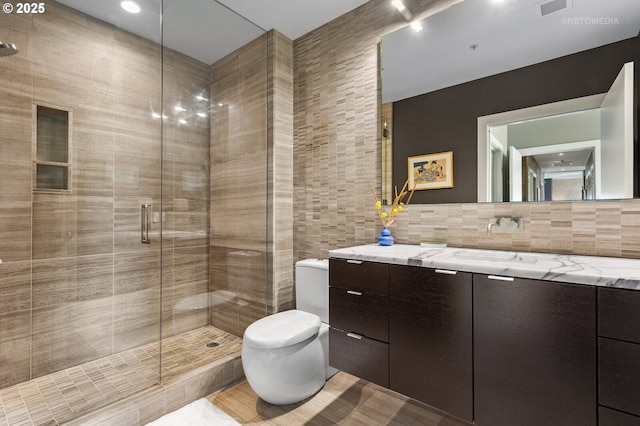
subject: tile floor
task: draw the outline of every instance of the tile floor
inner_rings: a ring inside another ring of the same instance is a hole
[[[0,426],[29,425],[55,425],[63,423],[145,389],[158,382],[159,376],[159,346],[157,342],[116,354],[6,388],[0,390]],[[241,339],[210,326],[201,328],[175,336],[163,340],[163,382],[179,374],[229,355],[239,353],[241,349]],[[214,340],[220,344],[217,348],[208,348],[206,344]]]
[[[229,414],[243,425],[286,426],[309,425],[370,425],[466,426],[470,425],[394,392],[341,371],[327,382],[320,392],[301,403],[284,406],[274,406],[261,401],[245,380],[209,396],[209,400]],[[158,344],[154,343],[0,390],[0,426],[29,425],[58,425],[153,385],[158,379]],[[241,339],[212,327],[205,327],[163,340],[163,380],[167,380],[186,371],[223,357],[239,353],[241,346]],[[207,348],[206,344],[213,340],[221,344],[215,349]]]
[[[245,380],[233,386],[210,395],[208,399],[243,425],[284,426],[311,425],[309,426],[350,425],[374,426],[381,425],[441,426],[470,426],[471,424],[452,418],[413,400],[394,392],[343,372],[339,372],[328,381],[320,392],[301,403],[284,406],[273,406],[259,399]]]

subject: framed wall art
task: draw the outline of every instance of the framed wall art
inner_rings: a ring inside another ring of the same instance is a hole
[[[408,157],[408,169],[409,189],[415,187],[416,190],[424,190],[448,188],[453,188],[453,151],[445,152]]]

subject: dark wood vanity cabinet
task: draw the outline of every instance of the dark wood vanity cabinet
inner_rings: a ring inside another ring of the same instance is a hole
[[[461,418],[469,421],[473,421],[472,290],[472,274],[468,273],[406,266],[390,265],[389,274],[390,307],[389,320],[390,362],[390,385],[391,389]]]
[[[474,351],[474,423],[480,426],[555,426],[588,426],[597,424],[596,377],[596,287],[525,279],[493,279],[489,276],[474,275],[473,291]]]
[[[640,291],[432,269],[421,267],[346,260],[331,258],[330,263],[330,365],[361,378],[384,386],[479,426],[640,426]]]
[[[330,334],[329,363],[333,367],[385,387],[389,387],[389,353],[388,346],[389,336],[388,332],[389,294],[388,271],[389,265],[380,263],[335,259],[330,259],[329,276],[330,283],[329,294],[329,312]]]
[[[599,390],[598,394],[599,412],[599,426],[615,426],[640,425],[640,291],[615,288],[602,288],[598,289],[598,364]]]

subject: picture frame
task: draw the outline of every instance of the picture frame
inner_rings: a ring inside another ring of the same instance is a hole
[[[444,152],[408,157],[408,178],[409,182],[408,187],[417,190],[426,190],[448,188],[454,187],[453,180],[453,151]]]

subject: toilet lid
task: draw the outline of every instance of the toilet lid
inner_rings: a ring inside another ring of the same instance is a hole
[[[301,342],[317,334],[321,325],[321,320],[317,315],[297,310],[289,310],[265,317],[251,324],[245,331],[243,338],[243,343],[251,347],[258,349],[271,349],[287,347]]]

